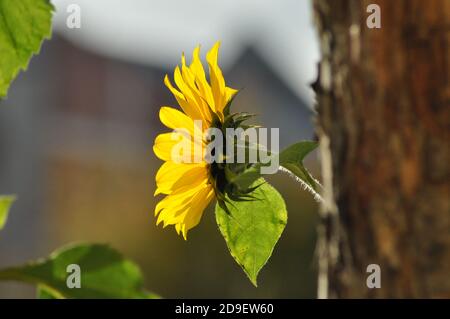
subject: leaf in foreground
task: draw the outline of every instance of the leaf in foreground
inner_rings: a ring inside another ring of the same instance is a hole
[[[230,215],[218,205],[216,205],[216,221],[229,249],[231,254],[236,261],[242,268],[254,285],[257,286],[257,277],[259,272],[266,263],[272,254],[274,248],[284,229],[287,222],[287,210],[283,199],[279,193],[271,186],[262,179],[258,179],[254,185],[263,184],[250,194],[257,199],[250,201],[230,201],[227,205]]]
[[[38,285],[38,297],[43,298],[144,298],[155,297],[143,289],[143,278],[139,267],[131,261],[126,259],[118,252],[107,245],[97,244],[79,244],[68,246],[52,253],[48,259],[18,267],[0,270],[0,279],[21,281]],[[68,288],[66,281],[68,276],[67,267],[72,264],[79,265],[81,272],[81,288]]]
[[[11,207],[11,206],[15,200],[15,196],[7,196],[1,195],[0,198],[0,231],[5,226],[8,216],[9,211]]]
[[[41,44],[45,38],[49,38],[51,34],[51,22],[53,7],[49,0],[0,0],[0,99],[6,96],[10,84],[21,70],[25,70],[33,54],[37,54],[40,50]]]

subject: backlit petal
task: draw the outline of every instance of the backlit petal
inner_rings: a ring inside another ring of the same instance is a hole
[[[170,194],[175,190],[184,186],[189,185],[194,186],[208,179],[208,169],[206,163],[181,164],[168,161],[161,166],[156,175],[157,190],[155,191],[155,195],[162,193],[165,194]]]

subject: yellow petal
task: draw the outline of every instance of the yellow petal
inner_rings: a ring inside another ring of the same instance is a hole
[[[195,81],[195,74],[186,65],[185,59],[183,54],[182,61],[182,67],[181,72],[184,82],[190,90],[200,109],[200,111],[204,120],[204,127],[206,127],[210,124],[211,120],[211,113],[207,103],[207,99],[205,95],[199,88]]]
[[[202,63],[200,57],[200,46],[198,46],[194,49],[193,53],[190,68],[192,71],[196,76],[198,78],[201,80],[206,81],[206,77]]]
[[[184,101],[185,99],[184,95],[181,92],[174,88],[167,74],[166,74],[164,78],[164,82],[167,88],[170,90],[177,100],[177,102],[179,98],[180,99]]]
[[[172,129],[176,129],[183,128],[187,129],[193,137],[195,133],[202,134],[201,129],[194,125],[194,121],[189,117],[183,113],[176,109],[167,106],[163,106],[160,110],[159,115],[161,122],[166,126]]]
[[[192,91],[190,86],[186,83],[182,75],[179,67],[177,65],[174,72],[174,79],[176,84],[184,96],[187,102],[191,106],[190,113],[191,111],[190,117],[195,120],[203,120],[204,116],[202,112],[203,107],[202,106],[202,102],[200,98],[196,96],[195,91]]]
[[[209,66],[210,78],[212,90],[213,95],[215,103],[215,112],[220,114],[223,110],[225,101],[225,81],[223,77],[222,72],[218,65],[218,51],[220,46],[220,42],[216,42],[215,44],[207,54],[206,59]]]
[[[156,175],[157,190],[155,191],[155,195],[162,193],[165,194],[170,194],[175,190],[189,184],[193,186],[203,182],[203,180],[208,179],[208,171],[207,164],[203,162],[198,164],[181,164],[168,161],[161,166]]]
[[[176,224],[175,227],[177,233],[179,236],[181,231],[182,225],[181,224]]]
[[[165,225],[167,225],[167,221],[182,213],[189,207],[192,200],[193,196],[206,187],[210,187],[207,180],[203,181],[198,185],[194,187],[188,185],[179,188],[171,194],[167,196],[158,203],[155,208],[155,215],[159,215],[157,221],[157,225],[163,220]]]
[[[179,211],[175,214],[167,215],[164,221],[166,225],[174,225],[178,233],[182,232],[185,240],[187,239],[187,231],[198,225],[201,218],[205,209],[213,198],[214,192],[212,187],[209,185],[200,190],[189,200],[189,204],[184,206],[184,210]]]
[[[214,196],[214,191],[212,187],[206,190],[201,194],[201,198],[199,198],[197,202],[193,201],[191,210],[186,216],[184,222],[185,226],[183,230],[183,234],[185,241],[187,238],[187,231],[198,225],[200,221],[204,211],[213,198]]]
[[[175,132],[165,133],[159,134],[156,138],[154,143],[153,150],[156,156],[161,159],[165,161],[169,161],[184,162],[186,158],[191,158],[194,149],[193,142],[187,131],[186,130],[186,134],[182,134]],[[178,143],[183,143],[183,145],[191,146],[186,150],[186,153],[182,153]],[[174,150],[179,150],[178,154]],[[174,149],[175,146],[178,149]]]
[[[226,87],[225,90],[226,99],[225,100],[225,106],[238,92],[239,91],[230,87]]]
[[[204,100],[214,112],[215,109],[214,100],[211,88],[209,84],[206,79],[206,77],[200,57],[200,45],[194,49],[194,50],[191,64],[189,68],[195,76],[195,83],[199,89],[201,95]]]
[[[202,119],[199,115],[199,113],[195,105],[189,104],[182,92],[179,91],[175,88],[173,86],[167,74],[164,79],[165,84],[172,93],[185,114],[186,114],[193,119],[197,119],[201,120]]]

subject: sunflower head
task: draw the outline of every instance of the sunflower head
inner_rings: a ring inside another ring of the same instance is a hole
[[[222,72],[218,64],[218,55],[220,43],[218,41],[206,55],[209,72],[208,79],[200,59],[200,46],[194,49],[191,63],[187,66],[184,54],[182,54],[181,65],[176,67],[173,76],[175,87],[167,74],[164,79],[164,83],[174,96],[181,110],[167,106],[161,107],[159,114],[160,119],[163,124],[174,131],[170,133],[164,133],[157,136],[153,148],[155,155],[165,161],[156,174],[156,181],[157,187],[155,195],[162,194],[167,195],[156,205],[155,212],[158,224],[162,222],[164,226],[173,225],[178,233],[186,239],[188,230],[196,226],[199,222],[204,210],[215,197],[220,206],[226,209],[227,197],[234,200],[241,200],[250,198],[249,194],[253,189],[241,189],[231,180],[242,171],[248,168],[250,164],[228,164],[226,159],[219,163],[205,161],[204,155],[207,145],[211,142],[205,133],[210,128],[220,129],[224,134],[227,128],[248,128],[242,123],[252,116],[251,114],[232,114],[230,110],[233,99],[238,91],[226,85]],[[183,155],[177,148],[181,142],[188,146],[188,152],[185,147]],[[196,157],[199,150],[201,155]]]

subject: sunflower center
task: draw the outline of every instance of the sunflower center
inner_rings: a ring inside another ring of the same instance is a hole
[[[228,143],[226,139],[230,137],[225,133],[229,127],[234,129],[250,127],[242,125],[242,122],[253,116],[248,114],[230,114],[226,111],[223,122],[217,116],[213,116],[211,128],[219,129],[221,132],[220,136],[214,136],[214,138],[220,138],[222,139],[221,143],[215,143],[223,146],[222,147],[221,152],[223,156],[215,153],[220,151],[212,147],[210,155],[214,158],[221,158],[221,161],[212,161],[209,166],[210,181],[214,188],[217,197],[219,201],[225,201],[226,195],[227,195],[231,198],[237,199],[248,193],[239,189],[239,187],[232,182],[233,178],[241,173],[253,164],[247,162],[241,163],[238,162],[236,157],[237,151],[237,136],[233,136],[233,143]],[[232,147],[235,149],[231,152],[227,152],[227,147]],[[249,159],[248,152],[246,148],[244,158]],[[224,154],[234,154],[234,158],[229,158]],[[218,141],[212,140],[209,143],[217,142]]]

